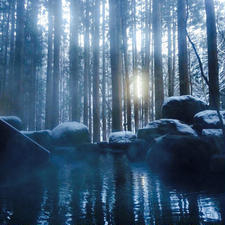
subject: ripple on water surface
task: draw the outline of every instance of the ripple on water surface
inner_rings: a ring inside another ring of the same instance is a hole
[[[67,225],[102,224],[109,225],[114,224],[118,225],[135,224],[154,224],[158,225],[163,224],[225,224],[225,190],[223,185],[209,185],[203,186],[187,185],[179,186],[174,182],[170,182],[165,177],[159,176],[154,173],[147,167],[143,164],[129,164],[124,155],[113,156],[109,154],[100,156],[95,158],[72,163],[61,162],[56,165],[46,168],[36,174],[26,177],[13,179],[6,183],[1,181],[0,188],[0,224],[5,225],[9,224],[30,225]]]

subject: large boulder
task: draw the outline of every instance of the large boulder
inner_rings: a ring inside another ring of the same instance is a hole
[[[11,170],[16,170],[19,168],[26,168],[29,166],[32,168],[41,164],[44,164],[49,158],[49,151],[48,151],[37,143],[32,140],[7,123],[3,120],[0,120],[0,163],[1,169],[5,169],[6,171]]]
[[[218,155],[214,155],[211,159],[210,164],[210,170],[215,173],[225,173],[225,155],[223,154],[216,154]]]
[[[178,96],[168,97],[165,101],[162,107],[162,116],[163,118],[176,119],[180,120],[188,124],[192,124],[194,115],[199,112],[207,109],[208,107],[206,103],[199,99],[189,95],[186,95],[182,96]]]
[[[109,138],[109,142],[102,142],[97,144],[99,148],[99,149],[102,153],[107,152],[109,152],[115,154],[126,154],[129,160],[132,161],[144,161],[146,157],[147,152],[149,149],[149,143],[141,139],[137,139],[136,135],[134,133],[127,131],[122,131],[118,132],[114,132],[110,134]]]
[[[130,144],[136,140],[136,136],[133,132],[127,131],[120,131],[116,132],[112,132],[109,136],[109,148],[116,149],[127,149],[130,145]]]
[[[218,151],[222,153],[225,152],[225,140],[223,134],[222,129],[203,129],[201,134],[203,138],[210,142],[217,150],[218,148]]]
[[[154,139],[167,134],[174,135],[186,135],[197,136],[197,133],[188,125],[180,122],[180,121],[173,119],[160,119],[162,120],[157,120],[150,123],[144,128],[138,130],[137,137],[141,139],[143,139],[150,143],[154,141]]]
[[[37,131],[21,131],[21,133],[27,136],[36,142],[49,150],[52,148],[52,142],[51,131],[49,130],[41,130]]]
[[[22,120],[18,117],[16,116],[0,116],[0,119],[4,120],[6,122],[18,130],[22,130],[23,128]]]
[[[52,140],[54,145],[59,146],[74,146],[90,142],[90,138],[88,128],[84,124],[77,122],[66,122],[59,125],[52,130]]]
[[[212,136],[215,137],[213,136],[218,137],[222,137],[223,135],[222,129],[203,129],[202,132],[202,136]]]
[[[147,160],[150,166],[159,169],[169,169],[173,170],[178,173],[182,171],[191,172],[197,171],[201,172],[205,171],[209,171],[211,158],[213,155],[217,153],[216,149],[208,142],[201,138],[193,136],[185,136],[165,135],[167,136],[160,137],[151,148],[147,156]]]
[[[127,131],[120,131],[118,132],[112,132],[109,136],[109,143],[130,143],[134,141],[135,141],[136,137],[136,136],[133,132]]]
[[[221,128],[221,124],[219,120],[218,114],[216,110],[205,110],[198,113],[194,116],[194,122],[193,120],[194,128],[200,132],[204,129],[216,129]],[[223,119],[223,123],[225,124],[225,111],[220,111],[221,115]]]

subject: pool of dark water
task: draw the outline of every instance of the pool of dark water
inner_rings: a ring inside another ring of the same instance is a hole
[[[52,161],[51,165],[36,172],[31,174],[27,173],[23,173],[0,182],[0,225],[23,225],[90,225],[94,224],[101,225],[109,225],[113,224],[120,225],[135,225],[133,224],[148,225],[166,225],[185,224],[189,225],[208,224],[225,224],[225,187],[223,177],[212,177],[201,180],[190,175],[184,175],[178,178],[168,175],[161,176],[157,173],[152,172],[144,163],[137,164],[129,163],[125,156],[121,155],[104,154],[97,157],[91,157],[74,161],[65,160],[59,157],[55,157]]]

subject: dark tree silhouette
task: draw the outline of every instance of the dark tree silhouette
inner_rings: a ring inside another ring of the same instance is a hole
[[[161,118],[161,107],[163,103],[164,99],[164,93],[163,80],[162,61],[162,43],[161,24],[161,3],[157,0],[153,0],[153,29],[154,49],[154,68],[155,88],[155,118],[157,119]]]
[[[110,21],[109,25],[110,33],[110,52],[111,62],[112,84],[112,129],[113,131],[117,131],[122,129],[122,112],[121,91],[121,75],[120,54],[120,5],[120,1],[115,0],[111,0],[109,1],[110,13]]]
[[[205,0],[206,16],[207,32],[207,36],[208,56],[208,64],[209,84],[209,99],[210,107],[214,109],[216,109],[220,107],[220,101],[219,86],[218,67],[217,46],[217,39],[216,24],[215,20],[214,1],[212,0]]]
[[[186,25],[186,0],[177,0],[177,4],[178,24],[178,53],[179,69],[179,73],[180,91],[180,95],[186,95],[190,93],[189,88],[189,84],[188,65],[187,46],[186,31],[185,33]]]

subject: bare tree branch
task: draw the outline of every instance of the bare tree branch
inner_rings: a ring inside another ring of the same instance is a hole
[[[190,43],[191,44],[196,56],[198,60],[199,65],[201,73],[201,75],[205,81],[208,86],[209,86],[209,82],[207,78],[204,73],[203,66],[201,59],[198,53],[194,43],[191,39],[187,31],[187,27],[188,13],[188,0],[186,0],[187,8],[187,12],[186,25],[185,29],[187,37]],[[221,115],[219,107],[216,108],[216,109],[218,116],[220,124],[222,129],[224,140],[225,143],[225,124],[224,126],[222,115]],[[225,152],[225,149],[223,149],[223,152]]]

